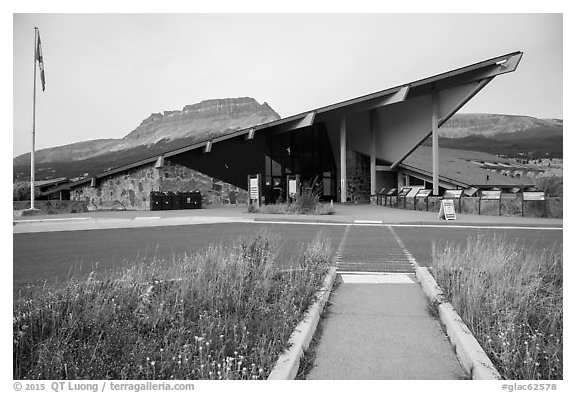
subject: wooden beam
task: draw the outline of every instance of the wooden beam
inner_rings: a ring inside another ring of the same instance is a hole
[[[203,151],[204,153],[208,153],[211,152],[212,146],[212,141],[207,141]]]

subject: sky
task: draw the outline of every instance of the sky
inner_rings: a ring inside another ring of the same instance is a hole
[[[39,149],[92,139],[123,138],[152,113],[178,109],[207,99],[249,96],[266,103],[284,117],[420,79],[514,51],[524,51],[524,56],[516,72],[497,77],[459,112],[464,113],[495,113],[525,115],[543,118],[563,118],[563,15],[556,14],[268,14],[13,14],[13,157],[31,151],[34,25],[40,29],[46,76],[46,91],[37,90],[36,145]]]

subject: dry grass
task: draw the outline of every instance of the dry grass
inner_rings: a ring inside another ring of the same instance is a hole
[[[563,379],[563,258],[561,253],[550,251],[538,253],[508,242],[503,238],[478,236],[470,239],[464,247],[450,245],[443,249],[433,248],[433,271],[439,284],[504,378],[509,379]]]
[[[299,258],[299,269],[281,273],[274,268],[278,240],[263,232],[252,238],[241,240],[231,247],[212,245],[205,252],[175,260],[167,267],[165,263],[139,264],[123,271],[71,281],[62,288],[46,288],[31,296],[17,300],[14,307],[13,326],[13,379],[263,379],[267,377],[278,356],[285,348],[290,335],[308,307],[328,270],[331,259],[328,243],[321,235],[304,247]]]
[[[263,205],[258,208],[253,205],[249,205],[248,212],[252,213],[271,214],[297,214],[320,215],[331,215],[335,214],[334,207],[328,204],[318,203],[312,208],[303,209],[298,203],[274,203],[276,204]]]

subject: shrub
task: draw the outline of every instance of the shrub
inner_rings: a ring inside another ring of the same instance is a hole
[[[304,214],[316,211],[318,205],[321,192],[321,186],[316,177],[312,180],[303,184],[302,190],[300,194],[296,198],[296,205],[298,206],[298,210]]]
[[[552,176],[548,177],[539,178],[536,183],[536,189],[544,191],[546,196],[563,196],[563,176]]]
[[[277,201],[275,204],[263,205],[259,207],[250,204],[248,208],[248,213],[279,214],[301,214],[324,215],[332,215],[336,213],[332,204],[328,205],[319,202],[321,191],[321,185],[317,182],[315,177],[315,179],[304,184],[302,191],[296,198],[294,202],[285,202],[281,200]]]
[[[433,271],[440,286],[444,289],[447,296],[504,378],[509,379],[563,379],[563,259],[561,253],[549,249],[539,254],[511,243],[500,237],[491,238],[479,236],[469,239],[466,245],[462,247],[451,245],[442,250],[433,247]]]
[[[176,259],[168,264],[156,261],[148,265],[140,264],[116,273],[111,272],[98,277],[94,273],[84,280],[73,280],[59,288],[42,289],[35,295],[17,299],[14,308],[13,331],[13,378],[18,379],[260,379],[266,378],[280,353],[285,349],[290,335],[308,307],[328,270],[331,258],[328,243],[320,236],[303,249],[299,259],[299,269],[279,273],[274,267],[278,239],[263,232],[251,239],[238,241],[234,246],[213,245],[201,253]]]

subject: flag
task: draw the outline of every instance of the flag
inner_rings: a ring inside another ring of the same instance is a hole
[[[40,71],[40,76],[43,92],[45,89],[45,78],[44,65],[42,51],[40,35],[39,31],[38,30],[38,35],[36,53],[36,59],[38,62],[39,67]]]

